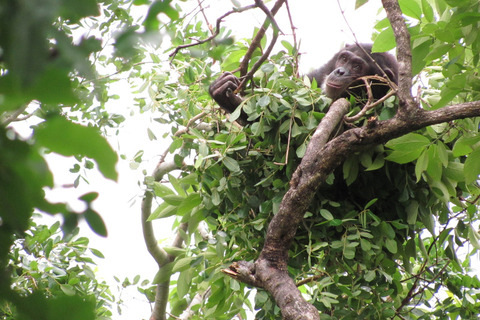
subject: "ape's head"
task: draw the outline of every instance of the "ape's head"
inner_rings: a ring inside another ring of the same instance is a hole
[[[358,94],[361,92],[362,81],[356,80],[362,76],[373,75],[383,76],[382,69],[392,82],[397,83],[398,75],[398,65],[396,60],[390,53],[371,53],[372,46],[367,44],[362,44],[359,46],[355,45],[348,45],[334,56],[324,68],[324,73],[331,72],[324,75],[323,80],[322,87],[327,96],[334,99],[351,94],[349,93]],[[388,85],[384,83],[380,83],[376,82],[372,89],[374,98],[378,99],[385,95],[388,90]],[[368,55],[372,57],[376,64],[372,61]]]

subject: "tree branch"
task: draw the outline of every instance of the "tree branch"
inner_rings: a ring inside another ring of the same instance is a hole
[[[382,0],[382,3],[393,30],[395,36],[397,47],[397,59],[399,66],[399,83],[398,87],[399,107],[399,115],[407,117],[409,112],[413,112],[418,109],[418,105],[414,100],[411,94],[412,82],[412,56],[410,42],[410,35],[397,0]]]
[[[207,42],[212,40],[218,36],[220,32],[220,27],[222,20],[223,19],[228,16],[234,13],[238,13],[258,7],[255,5],[248,5],[250,6],[240,7],[242,8],[237,8],[226,13],[217,19],[216,24],[215,32],[209,37],[205,39],[196,41],[196,42],[188,44],[181,45],[175,48],[175,50],[171,53],[169,57],[172,59],[174,59],[177,53],[183,49],[190,47],[199,45]]]
[[[168,279],[157,284],[155,297],[155,301],[150,320],[166,320],[166,309],[168,300],[171,270],[164,266],[173,261],[176,257],[167,253],[164,249],[159,246],[154,233],[152,222],[148,220],[152,211],[152,207],[153,193],[149,190],[147,190],[142,201],[141,212],[141,221],[144,238],[148,251],[157,263],[159,267],[159,271],[157,278]],[[165,174],[180,168],[173,162],[164,162],[168,151],[167,149],[160,158],[160,160],[152,175],[155,181],[160,181]],[[175,239],[172,243],[172,247],[182,248],[183,240],[181,231],[186,232],[188,225],[187,223],[182,223],[178,228]],[[189,120],[185,128],[177,131],[174,136],[179,136],[187,132],[196,122],[207,114],[203,112]],[[201,130],[212,130],[211,125],[200,123],[194,126]]]
[[[240,65],[240,75],[241,81],[238,87],[235,91],[235,93],[241,92],[244,88],[247,81],[253,77],[253,75],[263,63],[269,56],[277,40],[279,31],[279,27],[274,18],[274,16],[283,3],[287,0],[278,0],[271,12],[264,4],[262,0],[255,0],[257,6],[264,11],[267,17],[262,28],[258,32],[256,36],[252,42]],[[251,70],[247,72],[248,66],[251,56],[256,48],[260,47],[260,43],[265,33],[266,29],[270,23],[273,24],[273,36],[267,49],[262,55],[255,63]]]
[[[248,64],[252,56],[254,51],[260,46],[260,41],[264,36],[266,31],[271,21],[268,15],[264,23],[257,33],[244,57],[240,65],[240,73],[241,77],[246,76],[248,68]],[[275,16],[278,11],[286,0],[278,0],[274,5],[270,11],[272,17]]]

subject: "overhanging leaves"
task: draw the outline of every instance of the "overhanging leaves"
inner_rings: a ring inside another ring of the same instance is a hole
[[[105,139],[94,127],[87,127],[73,123],[60,116],[55,116],[40,124],[35,130],[35,137],[40,145],[52,151],[65,156],[75,156],[79,155],[88,157],[95,160],[101,173],[107,178],[113,180],[117,180],[118,176],[115,167],[117,160],[117,155]]]

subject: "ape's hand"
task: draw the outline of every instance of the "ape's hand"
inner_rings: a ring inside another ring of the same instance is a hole
[[[233,113],[237,107],[242,103],[243,99],[234,93],[234,92],[238,87],[240,83],[239,79],[230,72],[225,72],[217,79],[211,84],[209,88],[209,92],[211,96],[218,104],[222,108],[229,113]]]

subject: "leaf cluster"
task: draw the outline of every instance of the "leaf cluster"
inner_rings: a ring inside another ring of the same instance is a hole
[[[32,222],[24,238],[17,238],[10,250],[8,267],[12,275],[12,291],[19,295],[13,300],[14,304],[3,300],[0,304],[0,313],[3,319],[24,319],[35,314],[50,319],[57,319],[59,313],[66,312],[64,308],[76,306],[76,319],[110,319],[112,314],[110,310],[114,298],[105,283],[97,281],[93,268],[95,265],[92,254],[103,259],[103,254],[98,250],[88,247],[89,241],[86,237],[78,237],[78,227],[67,237],[62,237],[59,221],[49,227]]]

